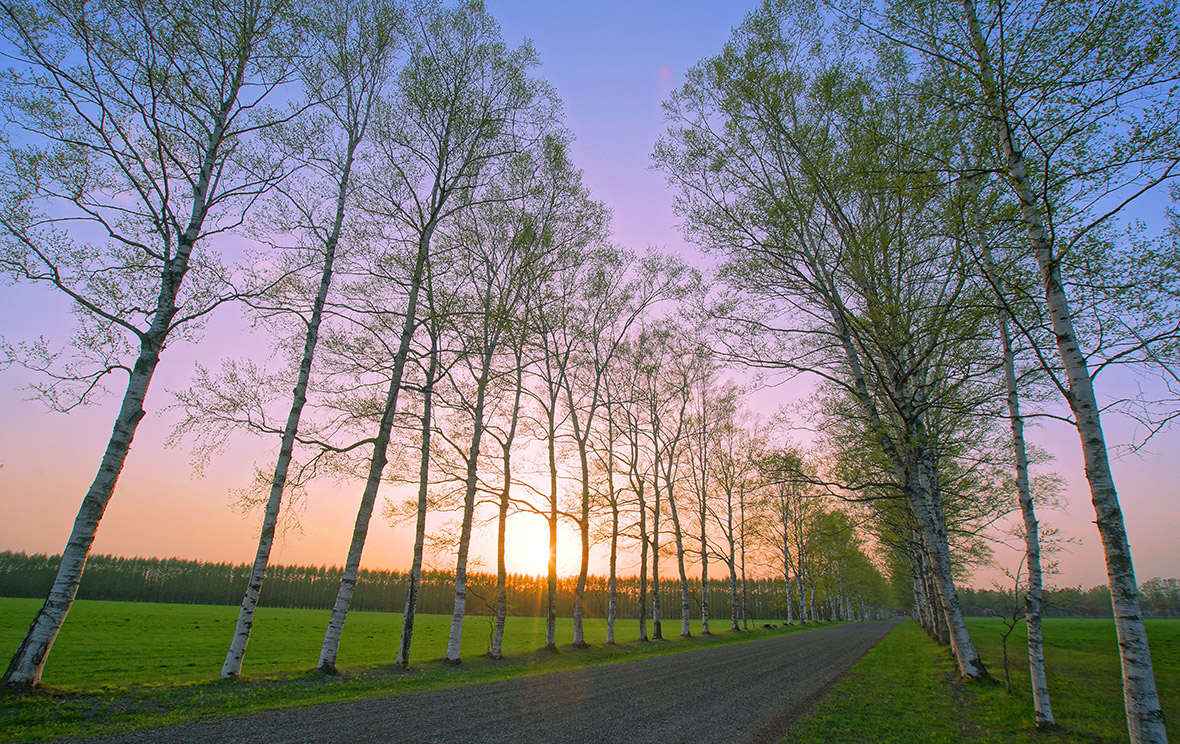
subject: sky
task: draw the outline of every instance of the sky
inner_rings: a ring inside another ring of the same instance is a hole
[[[567,125],[577,138],[571,153],[594,197],[611,207],[615,242],[639,250],[650,245],[681,254],[700,266],[708,262],[680,236],[664,176],[650,169],[649,153],[665,127],[660,104],[695,62],[718,51],[755,2],[546,2],[489,0],[485,6],[500,22],[510,45],[531,38],[542,62],[538,73],[554,85],[564,105]],[[266,346],[231,309],[214,318],[200,345],[176,344],[167,350],[148,395],[148,409],[94,545],[94,552],[244,562],[253,559],[260,514],[236,511],[229,491],[248,484],[255,468],[272,464],[277,443],[242,439],[195,476],[185,448],[164,446],[176,416],[168,411],[173,391],[185,390],[198,360],[209,366],[244,349]],[[48,412],[19,389],[33,378],[12,367],[0,376],[0,549],[60,553],[84,492],[94,475],[118,405],[117,395],[66,415]],[[1116,459],[1113,464],[1140,581],[1155,576],[1180,577],[1180,552],[1173,547],[1180,530],[1180,437],[1170,432],[1154,442],[1145,456]],[[1076,432],[1066,424],[1046,423],[1030,430],[1029,438],[1056,456],[1052,467],[1067,480],[1066,507],[1042,517],[1073,542],[1056,555],[1061,571],[1048,581],[1061,586],[1105,584],[1104,563],[1083,473]],[[299,518],[303,530],[288,530],[275,545],[272,563],[341,564],[345,558],[360,489],[352,484],[314,483]],[[40,287],[0,287],[0,334],[10,340],[44,335],[62,342],[68,338],[69,306]],[[413,537],[409,526],[391,527],[375,515],[362,564],[370,569],[407,566]],[[544,522],[521,515],[509,524],[509,570],[537,574],[544,570]],[[494,568],[494,528],[479,531],[473,549],[475,567]],[[796,385],[761,393],[758,407],[770,410],[807,392]],[[566,529],[561,539],[558,570],[567,575],[578,568],[574,535]],[[1128,423],[1107,418],[1111,444],[1129,441],[1133,433]],[[1130,390],[1134,379],[1099,379],[1099,394]],[[997,566],[1015,570],[1020,558],[1016,551],[997,544]],[[986,587],[1001,577],[998,567],[977,574],[973,583]],[[605,573],[605,559],[596,553],[590,570]]]

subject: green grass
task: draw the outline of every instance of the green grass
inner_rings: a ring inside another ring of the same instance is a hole
[[[391,666],[401,627],[401,614],[351,611],[341,641],[339,665],[345,674],[327,678],[313,671],[329,614],[328,610],[259,609],[243,670],[245,679],[229,683],[216,680],[236,619],[237,607],[76,601],[46,666],[43,681],[48,690],[31,695],[0,694],[0,741],[29,741],[65,736],[94,735],[253,710],[349,700],[497,680],[637,659],[798,632],[799,627],[763,629],[760,621],[747,633],[728,633],[728,620],[712,622],[713,636],[701,636],[696,622],[691,640],[678,637],[680,622],[664,622],[665,642],[640,644],[632,641],[637,631],[636,620],[618,621],[616,634],[623,644],[605,646],[605,620],[587,619],[584,630],[590,649],[572,649],[572,620],[558,621],[559,654],[544,652],[544,618],[508,618],[502,662],[486,657],[490,644],[490,617],[469,616],[464,626],[463,666],[444,663],[450,616],[420,615],[416,623],[412,670],[399,670]],[[0,599],[0,646],[6,654],[17,645],[40,605],[40,600]]]
[[[999,619],[975,619],[968,623],[983,660],[999,683],[961,683],[949,651],[933,644],[914,622],[899,625],[853,669],[787,738],[792,744],[814,742],[946,743],[1058,742],[1101,743],[1128,741],[1121,689],[1121,676],[1114,625],[1111,620],[1051,619],[1045,621],[1047,673],[1053,712],[1061,729],[1048,733],[1035,731],[1027,662],[1027,638],[1021,625],[1009,640],[1009,662],[1012,675],[1012,694],[1004,690]],[[1180,620],[1147,620],[1157,684],[1171,739],[1180,738]]]

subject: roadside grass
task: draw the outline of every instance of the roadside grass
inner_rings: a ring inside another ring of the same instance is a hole
[[[1003,628],[1000,619],[971,619],[968,624],[981,656],[996,683],[962,683],[949,651],[934,644],[913,621],[899,625],[853,669],[809,715],[803,718],[784,741],[799,743],[876,742],[890,744],[973,742],[982,744],[1066,742],[1088,744],[1128,741],[1114,621],[1091,619],[1046,619],[1045,628],[1047,674],[1053,712],[1061,728],[1052,732],[1035,731],[1027,661],[1027,639],[1022,626],[1009,639],[1009,664],[1012,677],[1012,694],[1005,692],[1000,634]],[[1180,738],[1180,620],[1146,620],[1155,673],[1170,738]]]
[[[313,671],[330,611],[262,608],[258,612],[241,681],[225,682],[216,679],[236,620],[237,607],[85,601],[75,602],[46,666],[43,682],[47,689],[28,695],[0,694],[0,741],[34,741],[66,736],[90,736],[266,709],[352,700],[500,680],[632,660],[772,637],[826,625],[763,628],[764,621],[751,622],[749,632],[730,632],[728,619],[712,620],[713,635],[702,637],[698,621],[690,639],[679,638],[680,620],[664,621],[664,642],[636,643],[637,620],[620,620],[615,628],[620,644],[605,646],[606,620],[587,619],[584,627],[589,649],[572,649],[572,620],[564,618],[558,622],[558,654],[543,651],[545,618],[508,617],[502,661],[489,659],[491,620],[489,616],[470,615],[464,625],[463,665],[446,664],[444,658],[451,616],[419,614],[415,629],[411,670],[400,670],[391,664],[402,626],[400,613],[350,612],[341,643],[338,677],[327,677]],[[16,647],[40,605],[40,600],[0,599],[0,646],[6,654]]]

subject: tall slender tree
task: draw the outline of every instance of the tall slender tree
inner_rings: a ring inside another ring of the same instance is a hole
[[[280,120],[262,112],[265,100],[289,81],[297,51],[286,2],[209,0],[179,8],[157,1],[75,6],[44,2],[0,3],[0,27],[16,66],[4,77],[11,101],[6,110],[27,137],[20,143],[6,142],[0,269],[13,279],[49,284],[72,301],[79,321],[76,359],[58,369],[58,356],[40,345],[24,349],[17,360],[52,375],[40,390],[49,404],[66,409],[95,397],[111,373],[127,372],[127,386],[99,469],[81,504],[50,593],[4,673],[5,684],[22,689],[38,684],[47,656],[71,606],[101,518],[111,498],[145,408],[146,394],[166,345],[185,326],[193,327],[235,294],[214,253],[203,249],[209,237],[243,223],[249,209],[284,173],[274,162],[249,162],[248,140]]]
[[[396,279],[406,291],[403,319],[367,475],[341,584],[326,633],[317,668],[334,673],[340,637],[353,591],[373,508],[388,456],[388,449],[406,359],[418,321],[418,301],[436,231],[457,213],[470,208],[486,179],[498,170],[494,164],[520,151],[521,128],[533,127],[553,114],[540,84],[528,77],[528,70],[536,64],[535,54],[528,44],[511,51],[503,43],[497,23],[476,2],[449,9],[428,0],[408,7],[407,58],[374,132],[375,157],[362,192],[373,214],[386,220],[390,243],[409,246],[411,255],[404,274]]]

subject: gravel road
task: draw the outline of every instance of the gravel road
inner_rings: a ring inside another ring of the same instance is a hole
[[[262,744],[396,742],[444,742],[451,744],[544,742],[550,744],[590,742],[779,742],[794,716],[875,645],[896,623],[882,622],[829,627],[775,638],[586,669],[478,685],[355,702],[274,711],[138,732],[94,742],[172,744]]]

